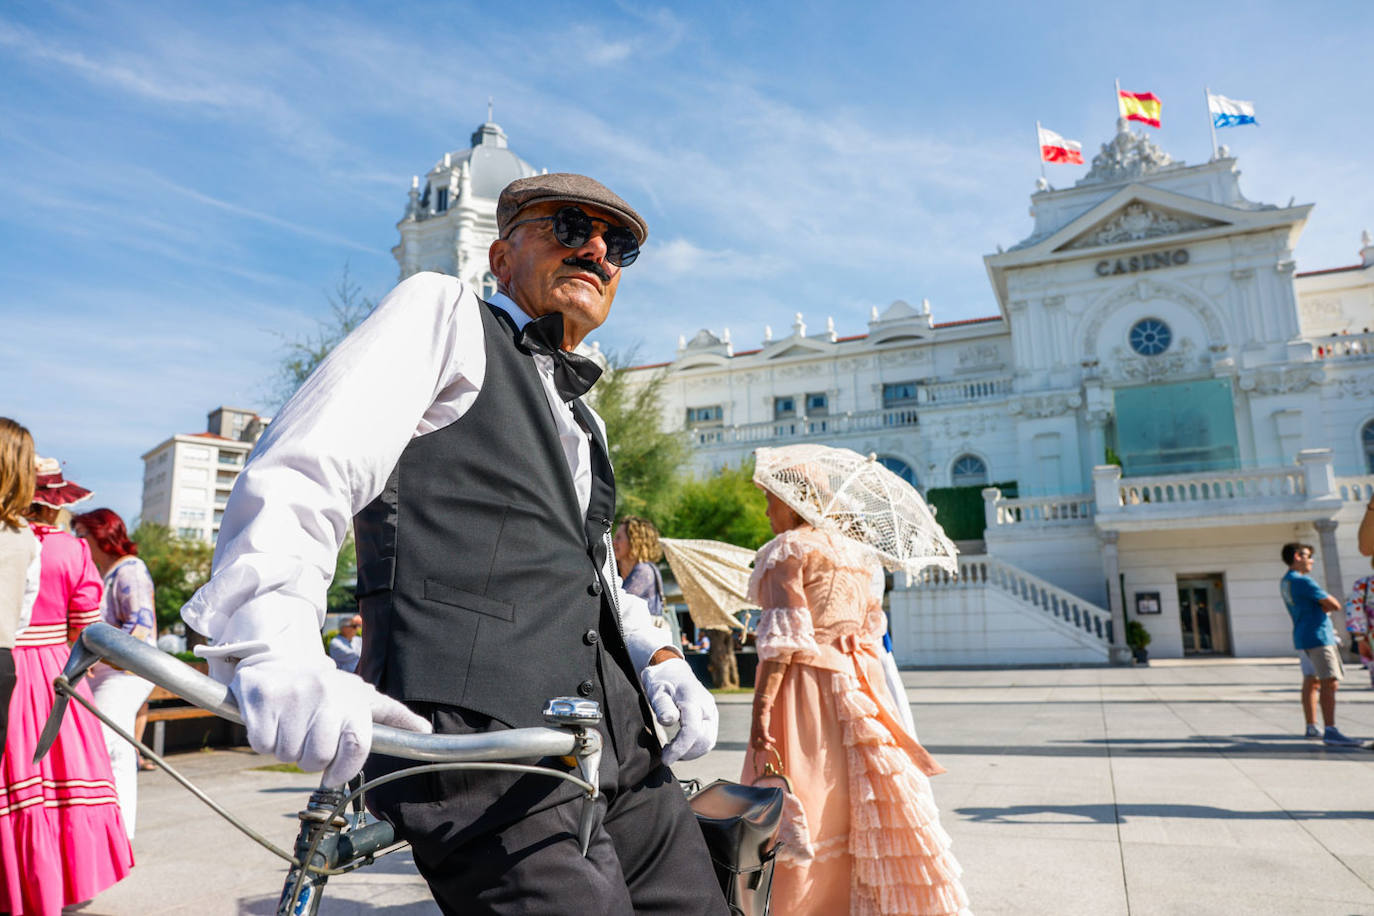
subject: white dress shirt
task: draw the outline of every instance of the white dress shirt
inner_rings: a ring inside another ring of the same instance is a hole
[[[466,413],[480,393],[487,366],[480,302],[469,287],[453,277],[424,271],[405,280],[386,296],[367,319],[334,349],[273,419],[236,482],[224,514],[215,553],[212,577],[181,610],[185,622],[210,638],[214,648],[200,650],[211,660],[211,674],[227,684],[236,660],[259,651],[323,651],[319,634],[324,618],[326,593],[335,569],[336,556],[354,515],[380,494],[409,440],[448,426]],[[584,516],[590,499],[591,479],[589,438],[554,388],[552,358],[537,355],[535,361]],[[609,548],[604,575],[612,584],[632,662],[639,671],[658,649],[670,644],[652,623],[646,603],[620,589]],[[491,299],[522,328],[531,318],[502,293]],[[592,412],[603,438],[605,424]]]

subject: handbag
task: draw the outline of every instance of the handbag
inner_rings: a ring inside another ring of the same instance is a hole
[[[689,803],[701,830],[730,912],[735,916],[768,916],[772,874],[777,846],[776,839],[784,808],[784,790],[771,786],[744,785],[724,780],[718,780],[691,794]]]
[[[800,865],[810,863],[815,854],[804,809],[784,768],[781,756],[776,746],[770,744],[766,749],[771,752],[774,759],[765,762],[762,772],[752,783],[753,787],[768,787],[780,789],[783,794],[783,803],[777,841],[781,857],[787,862]]]

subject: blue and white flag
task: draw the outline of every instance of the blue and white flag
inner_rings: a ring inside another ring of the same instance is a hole
[[[1214,126],[1219,128],[1239,126],[1249,124],[1258,124],[1255,115],[1253,102],[1233,100],[1213,93],[1207,92],[1209,110],[1212,116]]]

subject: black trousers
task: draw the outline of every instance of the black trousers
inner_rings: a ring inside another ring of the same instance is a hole
[[[444,914],[668,914],[725,916],[727,909],[698,826],[671,771],[661,763],[658,741],[641,716],[636,690],[603,653],[602,681],[605,692],[599,811],[587,857],[580,854],[576,836],[583,797],[574,785],[544,776],[465,771],[430,774],[395,781],[369,793],[368,807],[395,826],[398,836],[410,842],[417,865]],[[429,717],[437,733],[469,733],[506,727],[486,716],[453,706],[411,703],[416,712]],[[407,762],[373,754],[365,770],[369,778],[406,766]],[[569,770],[568,765],[548,758],[536,762]]]

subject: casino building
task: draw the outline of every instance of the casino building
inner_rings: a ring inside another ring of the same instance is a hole
[[[1299,273],[1292,254],[1313,206],[1259,204],[1242,196],[1236,160],[1225,151],[1202,165],[1182,164],[1121,122],[1084,177],[1069,189],[1040,188],[1031,196],[1031,236],[984,258],[997,314],[984,319],[937,323],[929,307],[897,302],[872,316],[865,333],[841,336],[829,320],[818,330],[796,314],[786,335],[770,335],[755,348],[737,351],[728,334],[705,330],[680,343],[674,361],[638,371],[666,375],[667,420],[690,431],[699,472],[741,462],[756,446],[819,441],[869,453],[925,491],[962,548],[959,577],[931,574],[898,583],[890,598],[897,660],[914,665],[1098,662],[1125,659],[1124,623],[1138,620],[1151,635],[1151,656],[1288,654],[1290,625],[1277,593],[1280,545],[1295,538],[1317,546],[1317,574],[1334,594],[1370,566],[1356,551],[1353,533],[1374,486],[1374,249],[1366,233],[1356,265]]]
[[[1085,176],[1069,189],[1040,188],[1030,196],[1034,227],[1029,237],[984,258],[996,313],[983,319],[937,323],[928,304],[895,302],[854,335],[792,315],[790,330],[738,351],[728,333],[703,330],[679,344],[672,362],[635,368],[636,378],[665,377],[665,424],[691,436],[698,473],[740,463],[758,446],[820,441],[870,453],[924,491],[961,547],[960,576],[899,577],[890,596],[893,643],[899,662],[911,666],[1125,661],[1125,623],[1138,620],[1152,637],[1151,656],[1288,654],[1290,628],[1277,591],[1280,544],[1299,539],[1317,546],[1316,574],[1336,594],[1370,565],[1355,549],[1354,532],[1374,483],[1374,244],[1364,235],[1356,264],[1299,273],[1292,254],[1313,206],[1256,203],[1241,194],[1237,161],[1225,151],[1197,166],[1178,162],[1121,121]],[[441,269],[488,291],[485,248],[493,236],[496,196],[507,181],[535,171],[508,149],[502,129],[489,121],[474,132],[470,149],[450,153],[412,188],[395,253],[403,277],[422,269]]]

